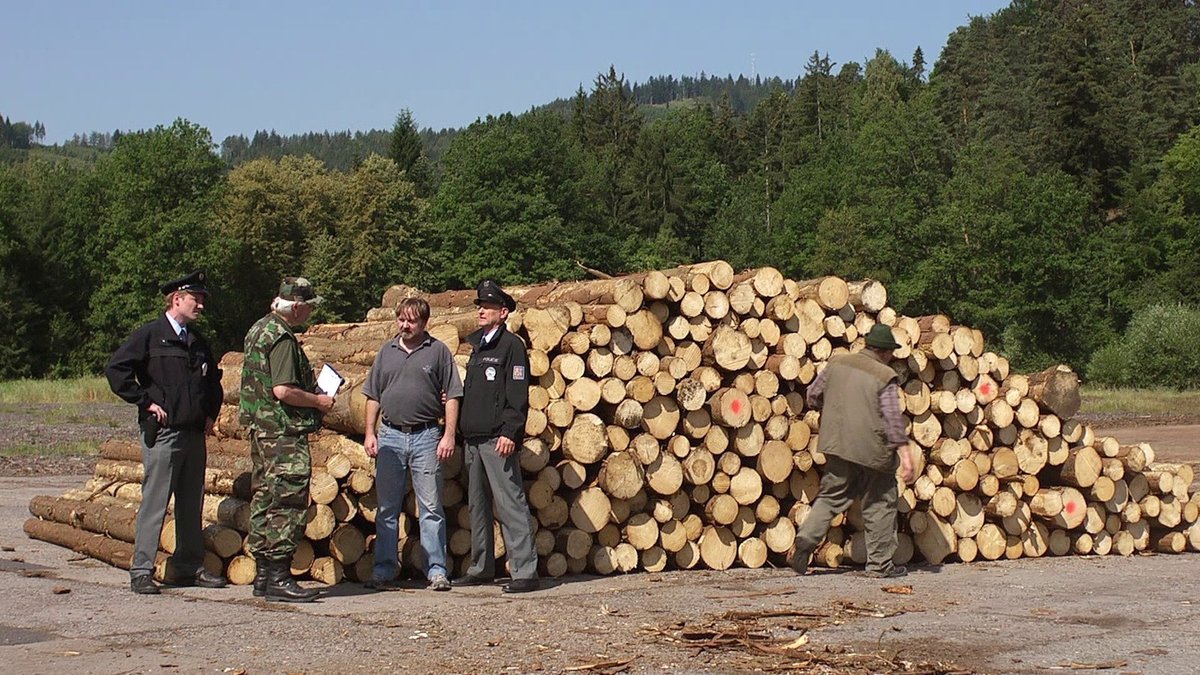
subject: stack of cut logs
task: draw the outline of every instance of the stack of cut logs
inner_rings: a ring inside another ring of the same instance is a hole
[[[1150,445],[1122,445],[1072,418],[1079,406],[1078,379],[1064,365],[1030,376],[1009,373],[1007,359],[985,350],[983,334],[941,316],[898,317],[878,281],[846,282],[834,276],[793,282],[771,267],[735,273],[727,263],[717,261],[615,278],[510,288],[520,307],[508,323],[528,344],[532,382],[527,434],[520,453],[543,575],[782,565],[816,492],[825,458],[817,449],[818,411],[805,409],[804,390],[831,357],[863,348],[863,337],[876,321],[891,326],[902,347],[894,354],[919,477],[901,490],[897,562],[994,559],[1030,556],[1200,550],[1200,495],[1188,496],[1194,473],[1188,465],[1157,464]],[[306,540],[293,563],[293,572],[328,583],[369,577],[376,505],[373,462],[361,448],[365,404],[360,387],[380,345],[394,335],[394,304],[415,291],[397,285],[363,323],[314,325],[300,339],[312,362],[333,364],[349,380],[312,444],[314,468]],[[109,441],[89,486],[58,498],[38,497],[30,504],[29,534],[127,568],[142,474],[135,443]],[[219,440],[210,442],[204,513],[208,566],[240,584],[252,581],[255,561],[246,554],[250,453],[236,413],[241,353],[223,358],[225,405],[218,423]],[[465,363],[470,348],[462,339],[477,327],[471,290],[426,295],[434,311],[428,329]],[[444,503],[450,525],[449,548],[454,572],[463,572],[470,544],[460,453],[445,468]],[[854,508],[836,521],[813,563],[828,566],[866,559],[860,512]],[[401,527],[403,563],[410,571],[422,565],[411,494]],[[174,529],[169,522],[161,542],[164,553],[174,549]],[[497,556],[503,556],[503,541],[497,528]]]

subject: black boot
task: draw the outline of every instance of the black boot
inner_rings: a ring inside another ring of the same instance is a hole
[[[294,602],[313,602],[319,595],[319,591],[314,589],[306,589],[298,585],[291,574],[289,562],[283,561],[272,561],[268,564],[267,577],[264,590],[264,596],[267,601]]]
[[[268,562],[264,560],[256,560],[256,575],[253,582],[253,597],[263,597],[265,594],[265,589],[267,584],[268,572]]]

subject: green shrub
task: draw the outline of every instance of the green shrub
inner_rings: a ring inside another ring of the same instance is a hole
[[[1127,387],[1132,386],[1131,371],[1129,367],[1130,361],[1124,347],[1124,336],[1114,340],[1093,354],[1087,366],[1086,375],[1089,382],[1107,387]]]
[[[1133,316],[1124,334],[1093,354],[1087,369],[1088,380],[1094,384],[1107,386],[1144,387],[1168,387],[1181,390],[1200,388],[1200,310],[1183,305],[1154,305],[1142,309]]]

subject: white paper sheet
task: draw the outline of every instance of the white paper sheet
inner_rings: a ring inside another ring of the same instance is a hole
[[[317,387],[320,392],[329,396],[334,396],[345,380],[336,370],[329,365],[325,364],[318,375],[317,380]]]

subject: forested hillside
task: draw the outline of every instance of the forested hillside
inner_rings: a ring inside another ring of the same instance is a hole
[[[722,257],[737,267],[771,264],[793,279],[829,274],[885,281],[896,307],[911,315],[939,311],[983,330],[1021,368],[1061,359],[1081,369],[1146,303],[1200,303],[1200,129],[1200,15],[1193,2],[1021,2],[957,29],[929,72],[920,52],[906,59],[881,51],[865,63],[833,63],[816,50],[795,78],[721,88],[722,78],[655,78],[636,87],[611,68],[574,97],[518,115],[488,117],[463,130],[421,133],[405,111],[390,132],[229,137],[218,147],[203,126],[183,120],[148,131],[123,133],[91,162],[47,160],[31,151],[0,169],[0,341],[8,357],[0,366],[2,377],[94,372],[128,329],[157,312],[156,283],[197,266],[208,267],[216,287],[206,320],[220,347],[237,346],[246,327],[262,313],[283,273],[310,275],[330,299],[318,320],[360,319],[387,284],[400,282],[431,290],[467,287],[486,275],[508,284],[582,276],[580,265],[616,273]]]

